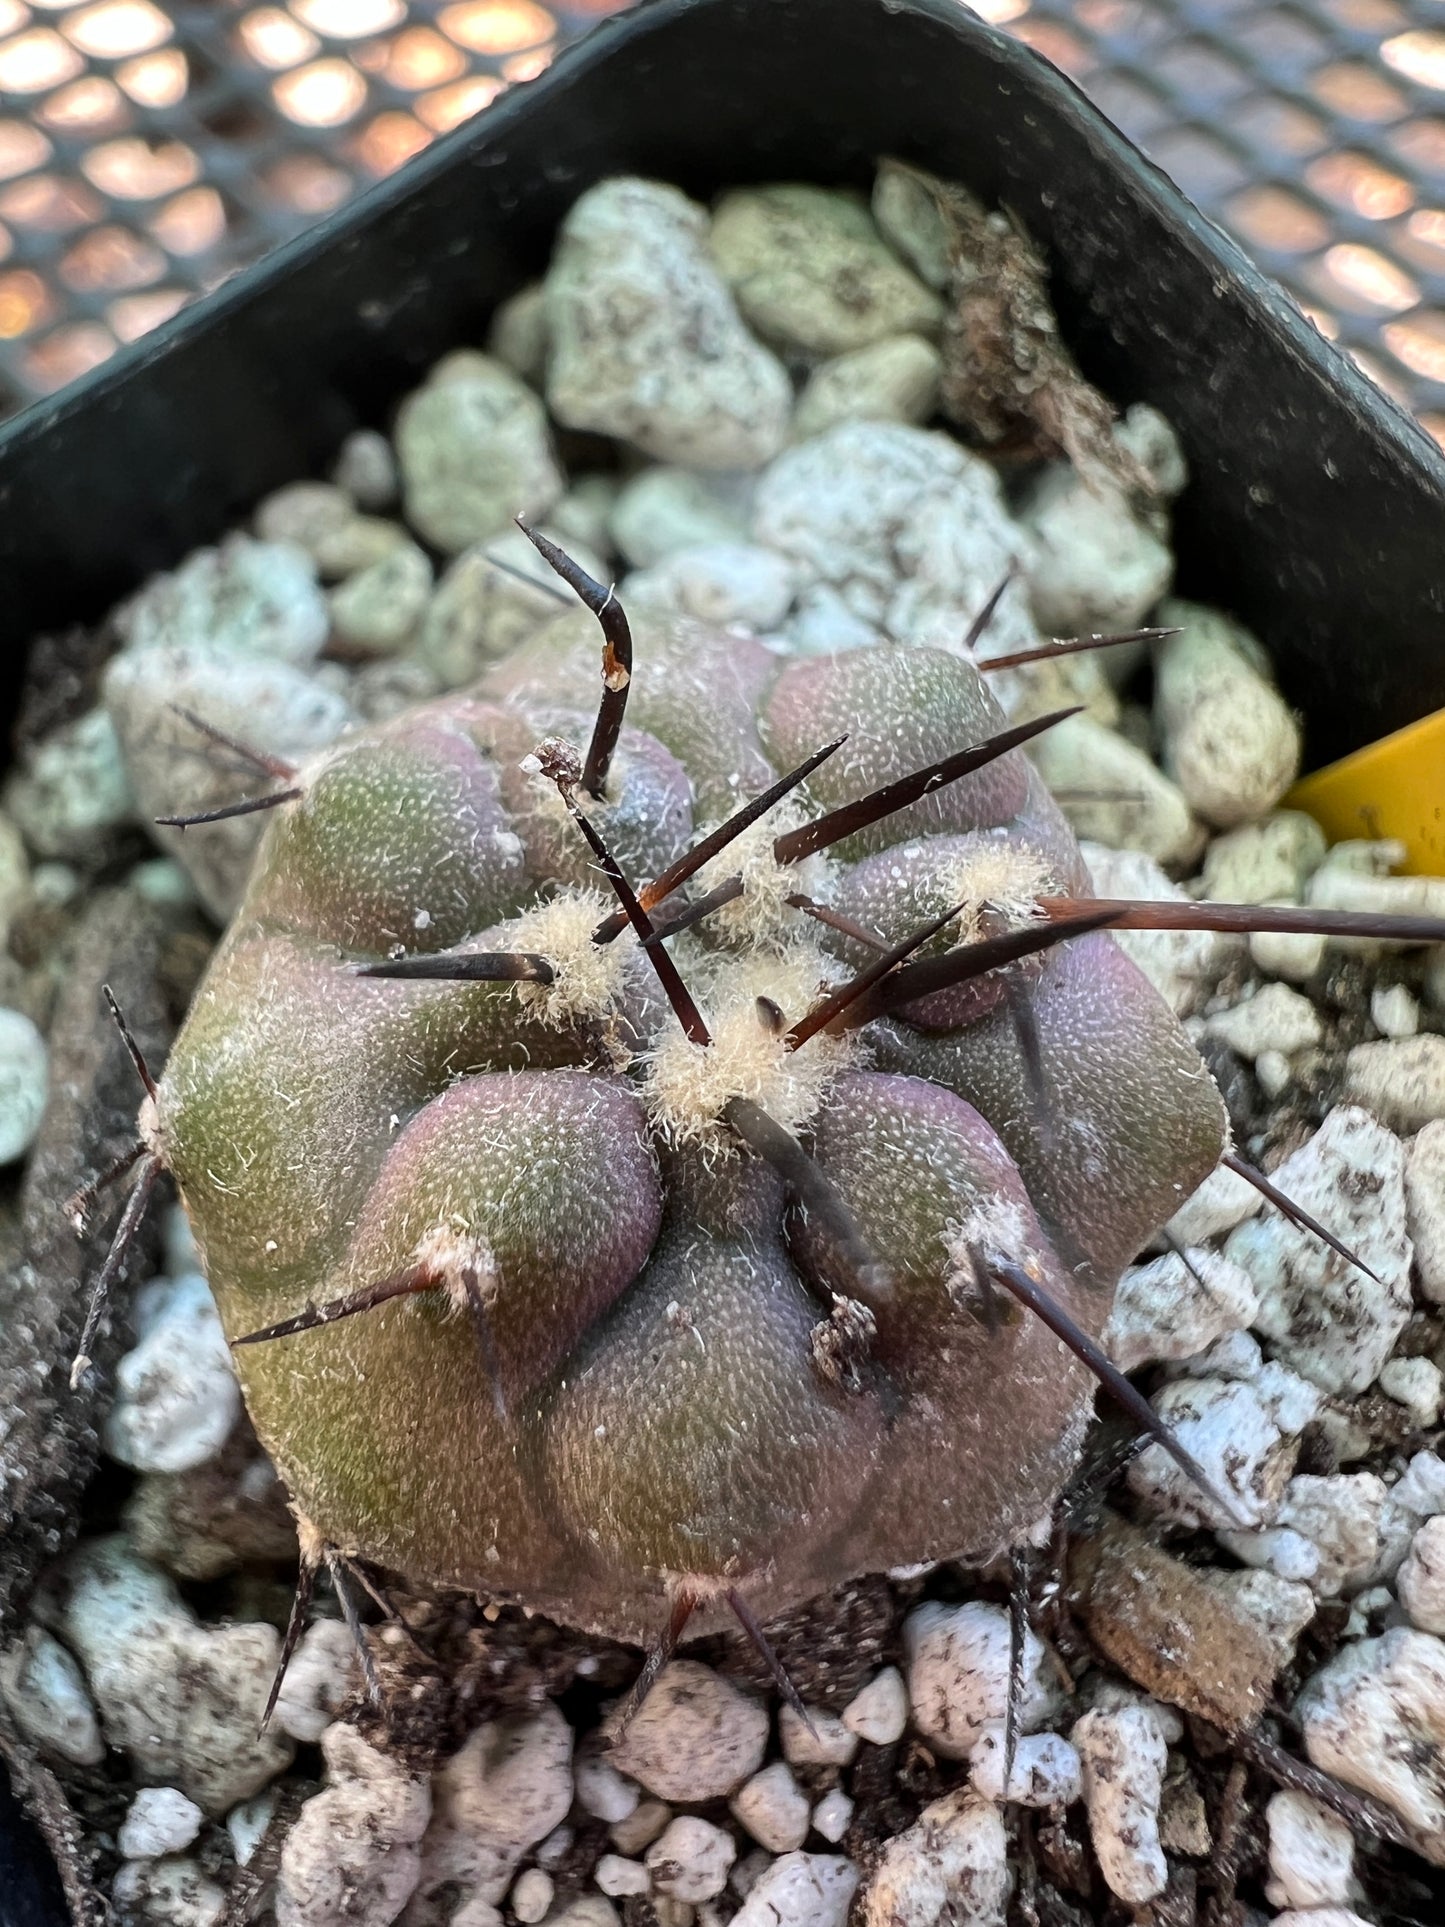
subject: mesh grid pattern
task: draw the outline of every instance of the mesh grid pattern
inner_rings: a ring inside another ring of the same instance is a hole
[[[56,389],[487,104],[511,81],[536,74],[565,43],[622,0],[104,0],[0,0],[0,413]],[[1067,0],[977,0],[975,9],[1051,58],[1294,294],[1313,319],[1445,442],[1445,0]]]

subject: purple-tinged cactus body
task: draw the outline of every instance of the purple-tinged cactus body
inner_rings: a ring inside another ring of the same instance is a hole
[[[783,665],[751,640],[646,613],[635,624],[632,702],[599,796],[577,788],[558,734],[584,746],[599,683],[595,629],[566,618],[489,671],[483,686],[342,742],[296,774],[301,797],[273,814],[250,884],[162,1077],[151,1140],[187,1201],[256,1421],[318,1541],[421,1580],[516,1597],[567,1621],[622,1637],[651,1638],[684,1599],[719,1624],[732,1591],[761,1619],[862,1572],[936,1557],[990,1555],[1036,1522],[1071,1474],[1091,1405],[1092,1380],[1060,1338],[991,1287],[989,1253],[1019,1264],[1085,1334],[1099,1333],[1121,1268],[1218,1161],[1226,1134],[1218,1092],[1172,1015],[1106,934],[1086,935],[864,1021],[796,1025],[819,1000],[948,911],[957,915],[916,954],[931,959],[1043,922],[1042,901],[1088,895],[1077,846],[1018,748],[815,850],[796,841],[809,822],[1001,732],[1004,717],[967,659],[888,645]],[[783,772],[845,732],[848,739],[791,797],[616,935],[614,898],[578,824],[580,813],[636,891]],[[668,945],[692,1015],[680,1028],[643,934],[712,891],[721,905]]]

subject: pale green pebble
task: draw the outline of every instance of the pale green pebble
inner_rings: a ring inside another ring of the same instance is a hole
[[[796,404],[792,426],[793,440],[804,440],[845,420],[890,420],[919,424],[928,420],[937,408],[942,361],[938,348],[918,334],[900,334],[825,361],[814,370]]]
[[[42,857],[92,859],[99,840],[134,817],[135,805],[114,726],[105,710],[97,707],[61,727],[30,752],[8,786],[6,802],[10,817],[20,827],[30,848]]]
[[[399,483],[394,453],[386,436],[374,429],[360,429],[352,433],[341,446],[331,480],[350,496],[358,508],[371,514],[391,508],[397,498]]]
[[[732,190],[718,203],[710,233],[711,251],[746,320],[766,338],[815,354],[836,355],[903,332],[937,332],[943,317],[939,297],[904,266],[883,240],[866,205],[851,193],[795,183]]]
[[[1214,838],[1205,856],[1202,875],[1202,895],[1217,902],[1265,903],[1297,899],[1309,878],[1325,859],[1327,841],[1317,823],[1303,812],[1283,810]]]
[[[351,575],[329,595],[333,628],[344,642],[370,656],[386,656],[403,648],[414,635],[423,618],[431,592],[433,575],[430,561],[421,548],[406,539],[375,562]]]
[[[875,222],[888,243],[929,286],[941,292],[947,285],[950,273],[948,240],[942,215],[932,194],[912,170],[895,162],[884,161],[878,170],[871,198],[871,209]]]
[[[49,1059],[44,1039],[34,1022],[18,1010],[0,1007],[0,1165],[14,1162],[28,1151],[38,1132],[48,1095]]]
[[[0,813],[0,934],[7,930],[16,913],[31,896],[32,883],[23,837],[17,825],[6,815]]]
[[[494,313],[487,340],[488,353],[533,386],[541,387],[545,376],[549,344],[544,285],[539,281],[527,285],[501,304]]]
[[[63,908],[74,900],[82,886],[82,880],[77,870],[69,864],[58,861],[47,861],[36,865],[30,879],[33,902],[44,908]]]
[[[162,907],[190,907],[198,905],[199,899],[191,879],[180,863],[168,858],[156,858],[139,864],[131,874],[131,885],[145,902]]]

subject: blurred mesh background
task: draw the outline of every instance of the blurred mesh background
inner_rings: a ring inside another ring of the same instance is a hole
[[[52,392],[485,106],[509,83],[536,75],[560,48],[624,0],[209,0],[0,0],[0,413]],[[1081,83],[1102,108],[1287,287],[1315,321],[1445,442],[1445,0],[1072,0],[976,0],[975,10],[1027,41]]]

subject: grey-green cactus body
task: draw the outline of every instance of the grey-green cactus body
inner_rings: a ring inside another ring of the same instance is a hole
[[[412,1270],[438,1286],[235,1354],[252,1416],[304,1515],[325,1542],[422,1581],[517,1597],[564,1620],[628,1638],[655,1633],[679,1590],[707,1600],[735,1587],[765,1617],[858,1573],[950,1555],[984,1555],[1019,1537],[1051,1503],[1074,1466],[1092,1385],[1070,1352],[1031,1316],[979,1317],[977,1253],[1006,1250],[1092,1334],[1105,1323],[1118,1270],[1217,1162],[1226,1128],[1216,1089],[1166,1006],[1107,936],[1095,935],[869,1024],[847,1039],[824,1033],[790,1054],[768,1011],[796,1020],[823,985],[847,979],[870,952],[787,903],[795,888],[897,943],[921,918],[964,906],[933,948],[1029,919],[1041,897],[1084,889],[1077,846],[1019,751],[781,876],[768,820],[697,881],[742,874],[743,900],[671,945],[714,1041],[683,1038],[632,933],[598,946],[590,933],[613,907],[555,790],[517,766],[533,743],[584,714],[597,685],[595,645],[568,617],[471,691],[345,740],[299,772],[300,799],[275,813],[246,892],[160,1084],[158,1145],[186,1200],[227,1331],[234,1338]],[[1003,719],[970,663],[938,651],[878,648],[785,665],[723,631],[642,621],[631,707],[605,800],[582,799],[636,885],[827,738],[849,734],[785,820],[793,825],[998,730]],[[886,1272],[886,1288],[860,1292],[854,1250],[728,1130],[728,1098],[758,1103],[806,1145]],[[363,977],[357,966],[457,947],[546,957],[552,982],[429,982]],[[461,1278],[485,1301],[490,1363],[462,1304]],[[1042,1094],[1017,1016],[1026,1000],[1044,1069]]]

